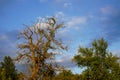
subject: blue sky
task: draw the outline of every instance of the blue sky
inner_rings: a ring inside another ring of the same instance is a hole
[[[26,27],[22,25],[25,24],[29,25],[32,24],[38,20],[39,18],[49,16],[55,16],[58,20],[63,21],[66,27],[60,31],[59,30],[58,36],[61,37],[64,43],[69,46],[69,50],[62,55],[61,54],[61,58],[58,61],[66,66],[74,72],[76,73],[80,71],[82,71],[76,67],[75,64],[72,64],[71,59],[77,52],[78,46],[89,47],[91,42],[95,39],[98,39],[102,37],[107,41],[108,41],[109,47],[109,51],[111,51],[115,54],[119,55],[120,51],[120,4],[120,0],[0,0],[0,46],[0,59],[3,59],[3,56],[7,55],[14,56],[16,55],[17,36],[20,30],[24,29]]]

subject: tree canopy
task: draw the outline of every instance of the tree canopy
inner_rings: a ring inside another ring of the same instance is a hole
[[[88,48],[79,47],[78,54],[74,56],[73,62],[74,61],[75,61],[79,67],[86,67],[86,70],[83,72],[84,80],[118,80],[120,77],[120,72],[118,72],[120,69],[120,64],[118,63],[119,57],[112,55],[112,54],[110,51],[109,53],[107,49],[108,45],[107,43],[103,38],[99,40],[94,40],[92,44],[92,47]],[[117,69],[118,71],[115,70]]]
[[[4,61],[0,63],[0,80],[18,80],[18,78],[17,71],[13,62],[13,61],[10,56],[5,56],[4,59]]]

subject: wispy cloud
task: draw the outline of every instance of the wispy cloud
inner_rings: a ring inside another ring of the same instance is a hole
[[[72,68],[76,66],[76,64],[72,62],[72,57],[68,55],[64,55],[58,60],[55,61],[58,63],[58,64],[67,68]]]
[[[81,24],[85,24],[88,20],[89,18],[85,16],[86,17],[73,17],[70,19],[69,20],[67,23],[67,26],[71,27],[74,26]]]
[[[65,15],[62,11],[57,11],[59,12],[55,12],[55,14],[54,14],[56,18],[62,19],[66,16]]]
[[[119,40],[120,38],[120,30],[119,32],[120,28],[120,17],[119,13],[120,15],[120,10],[116,8],[109,6],[101,8],[102,10],[101,11],[102,13],[100,17],[102,17],[101,21],[100,19],[101,23],[101,27],[103,30],[104,35],[105,33],[105,37],[111,44],[111,42],[115,42]]]
[[[113,54],[119,56],[120,58],[120,50],[116,50],[112,52]]]
[[[72,3],[69,2],[65,2],[67,3],[64,3],[64,7],[67,8],[71,8],[72,7]]]
[[[59,30],[57,34],[57,37],[62,39],[64,43],[65,41],[67,45],[71,45],[70,44],[75,42],[76,41],[75,37],[76,39],[79,35],[80,36],[80,34],[83,36],[81,33],[82,33],[81,29],[82,30],[87,27],[86,25],[88,24],[91,19],[92,18],[94,17],[89,15],[85,16],[68,16],[64,13],[60,11],[60,12],[57,13],[58,16],[61,15],[59,16],[63,15],[63,17],[62,21],[66,24],[64,24],[65,26],[65,28]],[[62,17],[58,17],[61,19]],[[79,34],[78,33],[79,31]]]
[[[14,30],[9,32],[3,33],[0,35],[0,45],[3,45],[1,46],[0,47],[0,56],[2,56],[2,58],[6,55],[10,55],[8,56],[14,57],[15,56],[16,50],[16,46],[17,36],[19,32],[18,30]],[[13,56],[13,55],[14,55],[14,56]]]
[[[102,14],[112,14],[115,13],[113,14],[118,13],[118,10],[115,8],[111,6],[107,6],[103,7],[100,9]]]
[[[0,41],[3,40],[7,40],[8,37],[7,36],[2,34],[1,36],[0,34]]]
[[[103,14],[111,12],[114,10],[112,7],[108,6],[106,7],[101,8],[101,11]]]

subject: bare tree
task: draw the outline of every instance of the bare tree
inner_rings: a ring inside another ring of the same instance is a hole
[[[19,54],[16,59],[18,60],[16,61],[26,61],[29,65],[29,69],[31,73],[31,75],[30,75],[32,80],[36,80],[40,77],[41,78],[45,76],[49,76],[54,73],[55,69],[57,69],[57,65],[52,62],[56,54],[55,55],[54,51],[62,50],[66,50],[68,48],[64,46],[63,46],[61,41],[56,39],[55,35],[57,30],[65,25],[62,24],[64,23],[57,23],[55,18],[48,18],[44,20],[41,19],[38,23],[33,25],[34,26],[27,26],[27,27],[24,31],[20,33],[21,44],[18,45],[19,50]]]

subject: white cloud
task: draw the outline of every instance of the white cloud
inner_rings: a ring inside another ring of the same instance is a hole
[[[112,8],[108,6],[107,7],[101,8],[101,12],[104,13],[106,13],[110,12],[110,11]]]
[[[77,25],[86,23],[88,19],[88,17],[74,17],[68,21],[67,24],[68,27],[76,26]]]
[[[80,26],[76,26],[75,29],[76,30],[80,30]]]
[[[67,36],[71,34],[69,34],[71,30],[71,29],[78,30],[80,30],[82,25],[86,24],[88,20],[89,19],[94,17],[92,16],[87,15],[89,16],[73,16],[69,17],[65,15],[62,11],[59,11],[55,13],[55,15],[56,19],[60,22],[64,22],[65,23],[64,26],[66,26],[62,29],[58,30],[57,36],[58,38],[61,37],[59,38],[69,37]],[[45,28],[50,27],[50,26],[44,23],[38,23],[36,28],[40,28],[44,29]]]
[[[68,28],[64,28],[64,29],[58,31],[58,33],[56,34],[58,38],[63,38],[68,37],[69,28],[68,30]]]
[[[71,68],[76,66],[75,63],[72,62],[72,57],[69,55],[64,55],[59,59],[54,61],[56,62],[60,65],[65,66],[67,68]]]
[[[69,34],[69,31],[72,29],[76,30],[80,30],[81,29],[81,25],[83,25],[87,23],[88,19],[93,18],[93,16],[73,16],[69,17],[64,14],[64,13],[60,11],[61,12],[56,12],[56,14],[55,14],[58,19],[60,18],[61,19],[57,21],[61,21],[60,20],[64,22],[65,23],[64,26],[66,27],[61,30],[59,30],[58,35],[61,37],[65,37],[66,35],[66,38]],[[62,16],[62,17],[61,18],[61,16]]]
[[[50,28],[48,29],[53,29],[53,28],[50,24],[46,23],[44,18],[43,18],[39,20],[34,26],[30,27],[30,29],[36,31],[36,33],[38,29],[45,29]]]
[[[110,14],[118,12],[117,11],[114,7],[110,6],[105,6],[107,7],[104,7],[100,9],[103,14]]]
[[[65,16],[63,12],[59,11],[60,12],[56,12],[55,15],[56,18],[60,18]]]
[[[120,50],[117,50],[113,51],[113,54],[119,56],[120,58]]]
[[[68,2],[66,2],[65,4],[64,2],[64,7],[72,7],[72,3]]]
[[[70,30],[64,29],[63,29],[59,31],[59,34],[64,34]]]
[[[1,35],[0,38],[0,40],[7,40],[8,38],[8,36],[6,35]]]
[[[46,23],[37,23],[35,27],[39,29],[43,29],[50,28],[52,27],[48,24]]]

